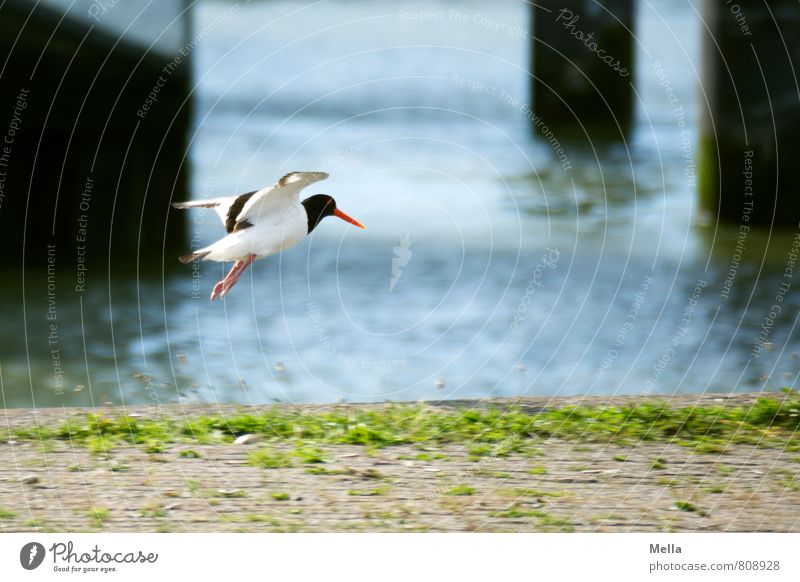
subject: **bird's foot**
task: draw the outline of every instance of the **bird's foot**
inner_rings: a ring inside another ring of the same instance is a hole
[[[210,299],[212,302],[218,297],[223,300],[227,293],[238,281],[242,274],[247,268],[256,258],[256,254],[250,254],[246,260],[240,260],[236,262],[231,270],[223,280],[217,283],[212,291]]]
[[[233,279],[224,283],[224,284],[219,295],[221,299],[224,299],[228,292],[239,280],[239,275]]]
[[[220,294],[223,289],[225,281],[224,280],[219,282],[214,286],[210,298],[211,302],[213,302]]]
[[[227,278],[224,280],[217,283],[212,291],[211,298],[212,303],[218,296],[220,299],[224,299],[227,293],[238,281],[239,277],[238,276],[234,278]]]

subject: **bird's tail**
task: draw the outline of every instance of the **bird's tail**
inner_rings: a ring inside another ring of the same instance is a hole
[[[198,200],[196,201],[174,202],[172,204],[173,207],[178,209],[195,208],[210,208],[214,207],[219,206],[220,202],[217,200]]]
[[[194,260],[202,259],[212,251],[206,250],[200,250],[202,251],[186,254],[179,257],[179,261],[184,264],[188,263]]]

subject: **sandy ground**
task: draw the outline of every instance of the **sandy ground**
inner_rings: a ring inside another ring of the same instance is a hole
[[[66,417],[85,414],[85,409],[0,410],[0,450],[0,531],[214,532],[219,531],[550,531],[800,531],[800,455],[771,449],[734,445],[725,455],[693,453],[689,448],[663,443],[643,443],[633,447],[541,439],[530,454],[472,460],[464,444],[433,447],[395,446],[371,451],[361,446],[322,445],[327,463],[267,469],[248,464],[248,454],[267,444],[174,444],[162,453],[147,453],[140,447],[120,446],[107,458],[90,455],[87,449],[56,440],[37,443],[15,440],[10,429],[40,423],[55,426]],[[671,404],[747,404],[755,395],[711,396],[670,398]],[[181,416],[242,411],[242,406],[171,406],[166,413]],[[514,402],[529,410],[574,403],[576,399],[527,399]],[[580,399],[591,404],[630,402],[636,398]],[[288,452],[295,448],[287,443],[267,446]],[[479,404],[466,401],[439,404],[460,407]],[[127,413],[153,413],[147,409],[128,409]],[[106,409],[110,415],[123,413],[118,409]]]

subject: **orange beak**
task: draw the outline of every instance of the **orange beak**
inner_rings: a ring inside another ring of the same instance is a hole
[[[334,209],[334,215],[337,217],[362,229],[366,229],[363,225],[351,217],[344,213],[338,209]]]

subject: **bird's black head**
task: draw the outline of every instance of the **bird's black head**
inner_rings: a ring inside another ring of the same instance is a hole
[[[362,229],[366,228],[358,222],[341,211],[337,209],[336,202],[331,196],[323,194],[318,194],[310,197],[302,201],[304,207],[308,218],[308,233],[311,233],[313,229],[317,226],[322,219],[328,216],[336,216]]]
[[[323,218],[333,215],[336,208],[336,202],[330,195],[319,194],[309,197],[301,202],[305,208],[308,219],[308,233],[310,233],[319,223]]]

